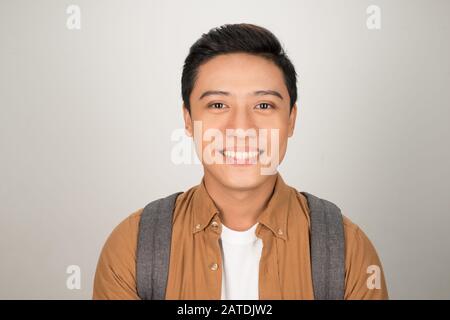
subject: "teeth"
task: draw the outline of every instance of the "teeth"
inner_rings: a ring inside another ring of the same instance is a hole
[[[224,151],[223,154],[227,157],[231,158],[235,158],[239,160],[243,160],[251,158],[255,158],[259,153],[257,152],[243,152],[237,151],[239,152],[231,151]]]

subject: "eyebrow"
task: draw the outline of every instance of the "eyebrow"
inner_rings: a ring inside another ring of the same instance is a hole
[[[277,97],[283,100],[283,98],[281,94],[277,91],[273,90],[258,90],[253,92],[253,95],[258,96],[268,95],[272,95]],[[220,95],[229,96],[231,95],[230,92],[223,91],[219,90],[209,90],[204,92],[203,92],[201,96],[200,95],[199,100],[205,97],[213,95]]]

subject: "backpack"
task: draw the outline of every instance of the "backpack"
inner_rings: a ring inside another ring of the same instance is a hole
[[[343,221],[340,209],[333,203],[315,196],[306,192],[300,192],[306,197],[310,211],[310,247],[312,275],[314,298],[318,300],[341,300],[344,296],[345,268],[345,247]],[[136,281],[138,294],[142,300],[164,300],[165,296],[168,277],[170,250],[172,230],[172,217],[177,196],[183,192],[177,192],[166,197],[155,200],[145,206],[140,219],[136,257]]]

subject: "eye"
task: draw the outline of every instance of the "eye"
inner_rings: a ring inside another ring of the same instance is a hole
[[[264,110],[273,108],[273,106],[271,104],[267,103],[261,103],[257,105],[256,108],[256,109],[260,109]]]
[[[225,107],[223,103],[213,103],[211,104],[207,107],[214,109],[223,109]]]

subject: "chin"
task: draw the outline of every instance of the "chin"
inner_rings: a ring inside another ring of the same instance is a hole
[[[233,167],[211,168],[208,170],[211,176],[224,186],[231,189],[241,190],[252,189],[258,187],[271,176],[262,175],[259,166],[254,166],[252,167]]]

